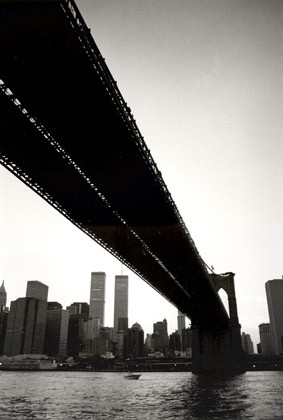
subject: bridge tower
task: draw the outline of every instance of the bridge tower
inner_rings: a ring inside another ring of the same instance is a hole
[[[229,306],[229,322],[227,328],[220,331],[216,329],[214,331],[195,324],[192,318],[192,361],[194,373],[209,372],[219,372],[223,373],[238,372],[244,372],[244,364],[243,366],[244,355],[241,343],[241,326],[238,319],[237,306],[234,282],[234,273],[229,272],[224,274],[211,274],[210,278],[216,292],[222,289],[227,293]]]

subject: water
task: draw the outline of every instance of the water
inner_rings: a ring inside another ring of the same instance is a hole
[[[1,383],[0,404],[0,420],[51,419],[67,420],[72,419],[86,420],[119,419],[123,420],[130,419],[185,419],[258,419],[283,419],[283,372],[250,372],[227,379],[206,377],[199,377],[187,372],[169,373],[158,373],[144,372],[138,381],[131,381],[124,379],[124,373],[83,372],[7,372],[1,371],[0,376]]]

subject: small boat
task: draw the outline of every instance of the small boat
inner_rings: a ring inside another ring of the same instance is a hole
[[[129,379],[137,379],[135,380],[140,379],[138,378],[142,375],[138,374],[135,374],[129,373],[129,374],[124,377],[124,378]]]

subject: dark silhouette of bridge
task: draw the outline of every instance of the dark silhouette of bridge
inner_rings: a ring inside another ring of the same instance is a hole
[[[0,162],[8,169],[73,223],[101,245],[159,292],[191,319],[195,329],[211,333],[214,341],[228,333],[230,321],[206,268],[159,171],[147,147],[128,106],[125,102],[78,9],[72,0],[42,0],[24,1],[10,0],[0,2],[0,108]]]

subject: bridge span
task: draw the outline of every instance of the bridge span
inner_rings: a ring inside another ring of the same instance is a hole
[[[228,328],[229,318],[209,276],[206,268],[131,113],[118,88],[76,5],[73,0],[0,0],[0,108],[0,162],[9,170],[66,217],[153,287],[191,319],[194,324],[217,335]]]

